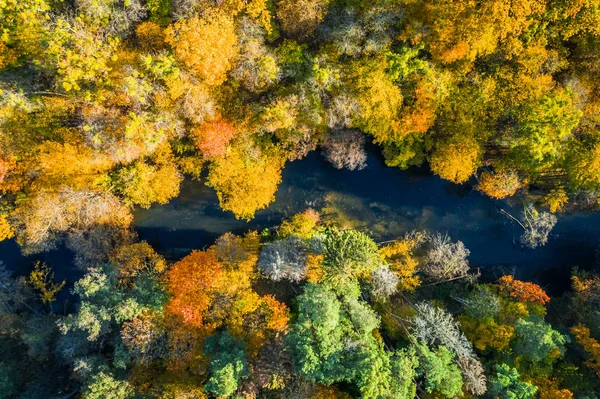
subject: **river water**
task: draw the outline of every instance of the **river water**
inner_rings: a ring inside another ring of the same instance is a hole
[[[413,229],[446,232],[455,240],[461,240],[471,252],[469,259],[473,267],[480,268],[484,275],[493,278],[507,271],[514,272],[517,278],[538,282],[551,291],[563,290],[568,284],[570,270],[574,267],[590,268],[595,266],[600,242],[600,213],[584,211],[562,214],[545,247],[534,249],[523,249],[518,243],[521,228],[497,210],[499,206],[517,216],[522,208],[522,201],[515,199],[508,201],[494,200],[473,190],[473,182],[462,185],[456,185],[442,180],[424,168],[414,168],[407,171],[386,167],[377,151],[371,147],[368,154],[367,167],[360,171],[337,170],[331,166],[316,152],[311,153],[304,159],[287,164],[283,172],[283,180],[276,194],[276,201],[267,208],[256,213],[256,217],[248,223],[237,220],[231,213],[220,210],[215,192],[198,181],[184,181],[179,196],[168,204],[136,210],[134,224],[140,238],[147,241],[168,258],[174,260],[184,256],[192,250],[208,246],[220,235],[229,231],[241,233],[250,229],[262,229],[278,225],[282,220],[309,207],[320,210],[325,218],[334,220],[344,227],[352,227],[366,231],[378,240],[391,239]],[[80,275],[70,263],[70,258],[64,249],[40,255],[57,271],[57,277],[72,281]],[[17,245],[12,241],[0,243],[0,260],[19,273],[30,266],[33,259],[20,257]]]

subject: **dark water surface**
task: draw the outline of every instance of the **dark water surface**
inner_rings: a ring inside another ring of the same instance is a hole
[[[517,241],[521,231],[517,225],[498,211],[499,206],[517,216],[522,208],[521,200],[510,202],[493,200],[472,189],[472,184],[456,185],[442,180],[425,169],[413,169],[406,171],[386,167],[376,151],[370,150],[368,160],[368,166],[360,171],[337,170],[325,162],[318,153],[311,153],[305,159],[287,164],[283,172],[283,180],[276,195],[276,201],[267,209],[257,212],[255,219],[248,223],[237,220],[231,213],[220,210],[215,192],[200,182],[184,181],[179,197],[165,205],[136,210],[134,225],[141,239],[146,240],[169,259],[177,259],[196,249],[208,246],[220,235],[229,231],[241,233],[250,229],[261,229],[277,225],[285,218],[311,207],[321,211],[325,218],[333,219],[345,227],[353,227],[367,231],[378,240],[394,238],[412,229],[446,232],[455,240],[461,240],[471,252],[470,259],[472,265],[491,277],[508,270],[516,273],[517,278],[538,282],[553,290],[559,290],[567,286],[570,269],[575,266],[588,268],[596,266],[596,254],[600,240],[600,212],[580,212],[561,214],[546,246],[534,250],[521,248]],[[57,272],[57,278],[72,281],[80,276],[71,263],[68,251],[60,250],[41,255]],[[0,260],[19,273],[30,266],[33,258],[21,258],[16,243],[10,241],[0,243]]]

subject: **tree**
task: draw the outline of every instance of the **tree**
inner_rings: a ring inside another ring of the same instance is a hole
[[[110,373],[103,371],[99,371],[97,374],[93,375],[83,389],[82,393],[82,397],[86,399],[126,399],[134,396],[134,390],[127,381],[118,380]]]
[[[210,377],[204,389],[218,397],[224,397],[230,395],[237,390],[240,379],[245,377],[247,373],[247,366],[245,354],[245,350],[243,342],[235,340],[228,332],[224,332],[210,337],[206,340],[205,351],[208,355],[212,355],[210,362]]]
[[[335,286],[354,278],[368,278],[373,270],[382,264],[377,246],[373,240],[363,233],[353,230],[339,230],[336,228],[330,228],[325,233],[320,244],[323,248],[324,260],[323,265],[326,275],[325,279],[329,281]]]
[[[65,286],[66,282],[64,281],[58,284],[54,282],[54,272],[44,263],[38,261],[35,264],[34,269],[30,274],[27,283],[37,291],[39,291],[40,298],[43,304],[49,304],[56,300],[56,294]]]
[[[563,153],[564,146],[572,136],[573,130],[579,123],[582,113],[573,106],[572,92],[561,89],[542,97],[538,102],[527,105],[523,111],[519,125],[514,133],[514,137],[510,140],[511,153],[518,165],[528,171],[534,172],[553,167],[555,163]]]
[[[259,150],[255,156],[243,153],[241,149],[234,149],[224,157],[216,159],[210,166],[207,184],[216,190],[222,209],[232,211],[237,218],[249,220],[253,217],[256,211],[264,208],[274,200],[274,196],[281,178],[282,161],[275,155],[268,155]]]
[[[511,170],[504,170],[506,171],[484,172],[480,175],[477,189],[489,196],[496,199],[502,199],[514,195],[523,185],[517,173]]]
[[[121,330],[121,339],[130,356],[138,362],[145,364],[161,358],[165,355],[166,343],[166,338],[164,322],[159,314],[147,312],[139,315],[130,321],[123,323]]]
[[[590,329],[581,324],[579,324],[571,328],[571,332],[574,336],[577,342],[583,347],[584,351],[588,354],[589,358],[585,363],[587,367],[593,370],[596,374],[600,375],[600,343],[595,339],[591,337]]]
[[[398,286],[400,280],[398,276],[391,271],[388,265],[386,265],[373,270],[371,277],[371,293],[376,300],[384,300],[397,292]]]
[[[149,208],[152,203],[166,204],[171,198],[176,197],[179,193],[180,184],[183,179],[176,166],[170,163],[162,165],[152,165],[137,160],[133,165],[122,169],[119,173],[119,177],[122,193],[131,203],[139,205],[143,208]]]
[[[457,183],[464,183],[475,173],[480,164],[481,153],[482,151],[479,143],[474,139],[465,135],[464,137],[452,137],[446,140],[440,140],[435,148],[433,153],[430,158],[430,165],[432,172],[438,175],[442,178]]]
[[[208,85],[217,86],[225,81],[227,72],[231,69],[238,52],[237,42],[238,38],[235,32],[234,22],[232,17],[221,12],[208,12],[203,18],[196,16],[187,19],[183,19],[168,28],[166,32],[166,42],[173,47],[175,56],[197,77]]]
[[[278,81],[280,74],[280,70],[274,54],[264,43],[264,32],[258,24],[250,21],[247,17],[239,22],[239,30],[240,53],[236,65],[231,72],[232,77],[240,80],[243,86],[252,91],[257,92],[264,90]]]
[[[319,213],[311,208],[309,208],[305,211],[295,215],[289,220],[284,220],[277,230],[278,235],[283,237],[296,236],[302,239],[309,239],[313,236],[320,221],[320,217]]]
[[[524,358],[532,362],[552,361],[562,356],[565,350],[564,346],[568,341],[568,337],[563,335],[554,329],[542,319],[537,316],[531,316],[525,320],[521,319],[517,321],[515,328],[515,338],[513,341],[513,348]]]
[[[345,129],[346,130],[335,130],[329,137],[324,146],[324,153],[325,157],[332,165],[338,169],[346,168],[350,170],[360,170],[366,168],[366,153],[364,149],[365,139],[363,135],[358,131]]]
[[[419,345],[419,362],[418,373],[424,375],[425,382],[425,389],[429,392],[436,390],[449,398],[454,397],[462,392],[462,386],[463,384],[460,371],[456,365],[452,362],[455,355],[443,346],[439,346],[434,352],[424,345]]]
[[[399,280],[398,290],[412,291],[421,284],[421,280],[417,273],[418,262],[415,258],[414,251],[420,244],[425,235],[419,232],[414,234],[410,234],[401,239],[380,247],[379,252],[384,262],[388,263],[392,272],[398,276]]]
[[[326,13],[329,1],[327,0],[303,0],[298,2],[287,0],[281,0],[276,3],[276,13],[283,30],[287,35],[301,39],[305,38],[310,35],[321,21]]]
[[[223,156],[226,154],[229,143],[235,137],[236,133],[235,126],[226,120],[220,118],[213,121],[207,121],[192,129],[190,136],[203,155],[209,159]]]
[[[124,206],[118,198],[110,193],[96,192],[88,189],[79,191],[66,187],[60,187],[57,192],[43,190],[20,205],[14,214],[19,223],[17,231],[18,240],[25,246],[25,251],[31,253],[46,249],[52,248],[62,233],[77,231],[85,231],[96,225],[110,225],[122,227],[127,227],[131,221],[132,216],[128,208]]]
[[[469,266],[467,258],[470,252],[461,241],[453,243],[447,234],[444,235],[437,233],[427,238],[430,244],[430,248],[427,253],[425,263],[421,266],[421,270],[430,278],[436,281],[441,281],[458,277],[466,276],[469,270]]]
[[[153,274],[159,274],[166,270],[166,260],[156,252],[146,241],[142,242],[134,243],[130,244],[124,243],[120,245],[110,254],[110,258],[114,265],[118,268],[120,276],[124,281],[131,281],[143,272],[147,272]]]
[[[210,323],[206,324],[204,320],[208,310],[218,282],[223,272],[221,265],[217,260],[213,250],[203,252],[195,251],[173,265],[166,275],[168,287],[171,297],[165,307],[166,313],[181,317],[184,324],[196,327],[203,327],[211,331],[214,327]]]
[[[459,357],[469,358],[474,356],[473,348],[471,344],[460,330],[458,325],[451,315],[441,308],[436,308],[426,303],[418,303],[416,306],[417,313],[413,320],[413,335],[421,342],[429,346],[436,344],[444,346]]]
[[[258,263],[258,267],[266,276],[275,281],[279,281],[282,279],[287,279],[294,282],[298,282],[304,279],[306,271],[306,248],[304,243],[297,237],[291,236],[282,240],[278,240],[264,245],[261,252]]]
[[[508,275],[501,277],[498,281],[499,289],[518,301],[523,302],[533,302],[544,306],[550,299],[541,287],[537,284],[515,280],[513,276]]]
[[[524,232],[520,238],[522,245],[529,248],[534,248],[545,245],[547,243],[549,234],[557,221],[557,217],[547,212],[541,212],[535,209],[531,204],[524,207],[522,214],[522,222],[520,222],[521,227],[523,227]]]
[[[502,399],[534,399],[537,391],[537,387],[527,382],[522,381],[519,379],[520,375],[517,370],[503,363],[495,365],[496,372],[496,376],[490,380],[488,393]]]

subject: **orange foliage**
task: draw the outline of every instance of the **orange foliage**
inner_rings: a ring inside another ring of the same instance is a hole
[[[498,282],[500,289],[518,301],[523,302],[531,302],[543,305],[547,303],[550,299],[543,289],[538,285],[533,283],[525,282],[518,280],[514,280],[513,276],[507,275],[509,276],[504,276],[498,280]]]
[[[213,249],[205,252],[195,251],[175,264],[167,273],[168,290],[172,296],[166,306],[167,312],[182,318],[184,324],[196,327],[203,326],[205,314],[209,307],[214,291],[214,287],[223,272],[221,265],[217,260]]]
[[[600,376],[600,343],[595,339],[590,336],[590,330],[586,327],[579,323],[578,325],[571,328],[571,332],[575,337],[577,341],[590,356],[590,358],[585,363],[588,367],[596,372],[596,374]]]
[[[314,283],[318,283],[323,281],[324,277],[324,271],[322,266],[324,258],[323,254],[308,253],[306,260],[307,267],[306,278],[308,282]]]
[[[572,285],[573,289],[577,292],[577,297],[585,302],[596,301],[600,296],[600,277],[582,278],[573,275],[572,280]]]
[[[536,386],[538,387],[539,399],[573,399],[573,394],[570,390],[566,389],[560,389],[558,380],[546,377],[545,378],[541,378],[534,381]]]
[[[287,327],[289,323],[290,317],[289,308],[284,304],[280,302],[271,295],[267,295],[263,297],[264,303],[268,309],[268,328],[277,331],[284,331]]]
[[[146,51],[154,49],[160,49],[165,47],[165,33],[161,27],[157,24],[153,22],[142,22],[136,29],[136,35],[142,48]]]
[[[202,123],[201,125],[192,129],[191,136],[198,148],[202,151],[203,155],[209,158],[219,157],[225,155],[229,142],[234,138],[236,131],[233,124],[223,119],[220,118],[214,121]]]

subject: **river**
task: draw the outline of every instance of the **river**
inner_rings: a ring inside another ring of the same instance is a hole
[[[485,196],[473,189],[474,181],[463,185],[456,185],[434,176],[425,168],[413,168],[407,171],[386,167],[376,149],[369,148],[366,168],[360,171],[337,170],[330,165],[316,152],[311,153],[304,159],[287,164],[283,172],[283,180],[276,194],[276,201],[266,209],[259,211],[254,219],[248,223],[237,220],[231,213],[220,210],[215,192],[198,181],[183,181],[180,195],[169,203],[135,210],[134,226],[142,240],[146,240],[169,259],[175,260],[196,249],[208,246],[220,235],[229,231],[240,233],[252,229],[260,230],[278,225],[282,220],[309,207],[322,211],[325,218],[332,219],[344,227],[354,227],[368,232],[378,240],[393,238],[413,229],[446,232],[455,240],[461,240],[471,252],[469,259],[473,267],[480,268],[484,275],[493,278],[509,271],[514,272],[517,278],[540,283],[552,292],[562,290],[568,285],[570,269],[576,266],[587,268],[595,266],[600,240],[600,213],[583,211],[561,214],[546,246],[535,249],[523,249],[518,243],[521,228],[497,210],[499,207],[517,215],[522,207],[522,200],[498,201]],[[72,281],[81,275],[72,265],[68,251],[59,250],[39,255],[57,271],[57,278]],[[22,258],[14,241],[0,242],[0,259],[12,269],[22,273],[31,265],[34,257]]]

